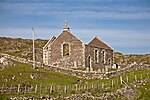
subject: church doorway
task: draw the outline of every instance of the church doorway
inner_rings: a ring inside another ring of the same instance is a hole
[[[87,71],[90,71],[91,67],[91,57],[89,56],[87,60]]]

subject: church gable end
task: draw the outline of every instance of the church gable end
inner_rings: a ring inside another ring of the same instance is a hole
[[[56,39],[51,45],[51,54],[50,54],[51,56],[49,60],[51,64],[56,65],[54,66],[69,67],[75,67],[73,66],[79,67],[83,67],[84,63],[83,58],[84,58],[83,51],[83,43],[72,34],[68,31],[63,31]]]
[[[110,47],[99,39],[100,38],[96,37],[87,45],[86,44],[85,53],[85,57],[86,65],[87,67],[89,62],[88,58],[90,55],[91,62],[90,62],[92,67],[95,68],[100,68],[105,66],[109,66],[113,65],[113,50],[110,48],[112,47]]]

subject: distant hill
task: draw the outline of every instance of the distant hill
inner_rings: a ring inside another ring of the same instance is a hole
[[[32,40],[30,39],[14,38],[4,37],[0,37],[0,53],[6,53],[11,55],[18,56],[25,58],[32,59]],[[135,54],[137,55],[133,54],[130,54],[126,55],[122,53],[118,52],[114,52],[114,62],[117,63],[123,63],[125,62],[130,63],[135,62],[140,63],[142,62],[146,64],[150,64],[150,54],[145,54],[141,55]],[[36,39],[35,42],[35,47],[36,57],[36,61],[38,61],[42,62],[42,56],[43,56],[42,54],[43,50],[42,52],[42,48],[48,41],[49,40]]]
[[[0,53],[5,53],[13,55],[22,57],[30,59],[32,59],[32,40],[30,39],[14,38],[4,37],[0,37]],[[35,40],[35,44],[36,60],[38,61],[42,61],[42,47],[46,44],[48,40],[35,39],[37,40]]]
[[[115,52],[114,55],[114,62],[119,64],[122,63],[127,63],[127,64],[136,62],[136,63],[140,64],[138,63],[149,64],[150,64],[150,54],[124,54],[117,52]]]

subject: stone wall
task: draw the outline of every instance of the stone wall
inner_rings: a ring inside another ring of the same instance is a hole
[[[101,68],[105,66],[112,66],[113,64],[113,50],[101,48],[87,45],[85,47],[85,55],[86,53],[85,58],[86,66],[90,66],[87,64],[89,64],[88,59],[89,55],[91,59],[91,66],[94,68]],[[98,52],[98,62],[95,61],[95,55],[94,51],[97,50]],[[104,49],[105,55],[105,62],[106,63],[102,62],[103,58],[104,60],[102,52]],[[108,60],[110,59],[111,64],[110,65]]]
[[[66,31],[65,30],[62,34],[61,32],[61,35],[57,37],[49,47],[49,52],[50,52],[48,57],[49,59],[49,65],[63,67],[75,67],[79,68],[83,67],[81,68],[85,67],[84,60],[84,49],[83,45],[84,46],[82,42],[70,33]],[[68,44],[69,46],[69,56],[63,56],[63,44]]]
[[[80,78],[91,79],[97,78],[98,79],[103,79],[119,75],[122,75],[122,73],[127,72],[134,70],[142,69],[146,69],[150,70],[150,65],[145,65],[147,64],[143,65],[133,64],[129,65],[126,67],[119,69],[118,69],[114,71],[108,71],[110,72],[106,71],[101,72],[95,71],[90,71],[92,72],[79,70],[74,70],[70,68],[62,67],[53,66],[43,65],[42,63],[38,62],[36,62],[36,66],[39,67],[44,67],[46,69],[53,71],[58,72],[69,75],[75,76]],[[0,54],[4,57],[17,61],[24,63],[33,64],[33,61],[31,60],[26,59],[18,57],[13,56],[6,54]]]
[[[32,65],[33,64],[33,60],[23,58],[14,56],[7,54],[1,54],[2,56],[8,59],[13,59],[11,60],[17,61],[23,63],[31,64]],[[41,67],[42,65],[43,64],[39,62],[35,62],[35,63],[37,67]]]

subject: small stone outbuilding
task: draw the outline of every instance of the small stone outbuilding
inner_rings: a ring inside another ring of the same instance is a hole
[[[69,27],[68,29],[67,24],[65,28],[63,28],[63,32],[57,37],[53,36],[47,43],[43,48],[43,63],[46,65],[50,65],[59,67],[76,68],[85,68],[89,70],[90,70],[94,68],[101,68],[107,66],[112,66],[113,64],[113,49],[107,45],[107,44],[102,41],[96,36],[92,41],[87,44],[85,44],[79,39],[71,33]]]

